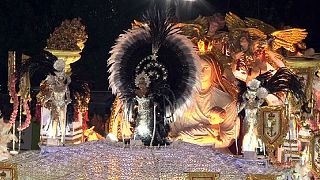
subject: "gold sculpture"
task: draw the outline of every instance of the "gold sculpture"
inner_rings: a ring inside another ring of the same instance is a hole
[[[277,30],[273,27],[272,26],[261,21],[253,18],[245,18],[245,20],[243,20],[236,15],[230,12],[226,14],[226,23],[229,31],[233,31],[235,32],[235,36],[239,35],[239,31],[246,31],[251,35],[249,36],[255,37],[261,40],[266,40],[270,36],[272,39],[272,50],[276,50],[282,47],[289,51],[293,52],[296,50],[294,46],[296,44],[300,42],[305,39],[308,33],[307,33],[305,29],[294,28],[283,30]]]
[[[244,20],[230,12],[226,14],[225,20],[229,31],[230,53],[231,57],[235,60],[232,61],[237,64],[237,71],[244,70],[245,77],[240,74],[236,77],[248,82],[260,73],[266,72],[268,70],[273,69],[277,69],[280,67],[284,67],[284,57],[276,51],[281,47],[290,52],[296,51],[297,45],[303,41],[301,40],[306,39],[307,33],[304,29],[294,28],[283,30],[277,30],[272,26],[254,18],[245,18]],[[246,47],[244,42],[248,42]],[[232,70],[235,74],[235,69]]]
[[[61,25],[55,29],[56,30],[52,33],[47,41],[47,46],[45,50],[48,51],[58,58],[64,60],[66,65],[66,73],[70,75],[71,73],[71,69],[70,64],[75,62],[79,60],[81,57],[80,53],[81,53],[84,47],[84,43],[85,43],[88,37],[86,32],[85,30],[85,26],[81,23],[81,19],[79,18],[75,18],[71,20],[67,20],[63,21]]]
[[[55,31],[51,34],[49,39],[47,41],[47,48],[50,49],[58,50],[71,51],[81,51],[84,47],[84,45],[83,45],[86,41],[88,37],[86,32],[85,30],[85,26],[81,23],[81,19],[79,18],[75,18],[71,20],[66,20],[62,22],[62,23],[59,27],[55,28]]]
[[[210,54],[208,54],[199,56],[202,60],[200,62],[201,67],[200,78],[200,87],[193,97],[192,105],[184,112],[183,116],[178,118],[175,122],[171,124],[171,129],[172,137],[183,140],[184,141],[201,145],[213,145],[217,148],[227,148],[238,136],[240,126],[238,117],[237,116],[237,109],[236,105],[237,99],[236,95],[238,90],[230,83],[226,79],[222,77],[220,67]]]

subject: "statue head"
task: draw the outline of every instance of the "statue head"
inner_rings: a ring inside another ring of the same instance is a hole
[[[238,96],[238,91],[237,87],[236,87],[222,75],[221,67],[218,62],[214,59],[214,55],[210,53],[205,53],[207,54],[201,54],[199,55],[200,59],[199,58],[200,71],[199,73],[200,77],[199,77],[201,88],[202,93],[205,91],[209,90],[212,86],[214,86],[219,89],[230,94],[233,98],[237,98]]]
[[[225,25],[225,19],[223,15],[219,13],[217,13],[213,14],[214,15],[208,17],[209,26],[208,33],[209,35],[213,35],[217,32],[215,31],[222,29]]]
[[[65,70],[66,62],[65,64],[64,60],[59,59],[55,61],[54,65],[53,65],[55,70],[60,72]]]
[[[56,80],[60,82],[64,82],[66,80],[65,67],[66,65],[64,61],[60,59],[58,59],[54,64],[54,69],[56,70],[55,73]]]
[[[212,64],[209,62],[205,60],[201,60],[200,63],[201,70],[200,73],[200,79],[201,83],[205,83],[209,82],[208,83],[212,81]]]
[[[242,51],[247,51],[249,48],[249,39],[245,36],[241,36],[239,40],[240,47]]]
[[[200,55],[200,74],[199,72],[200,77],[200,81],[202,89],[205,90],[209,88],[213,85],[215,84],[216,85],[222,86],[221,83],[222,76],[221,74],[221,70],[217,62],[214,60],[212,55],[210,54],[202,54],[204,55]]]
[[[234,35],[232,39],[233,39],[233,43],[234,47],[233,51],[238,52],[243,51],[241,52],[251,51],[250,47],[252,42],[250,36],[248,32],[240,32],[238,33],[234,33]]]

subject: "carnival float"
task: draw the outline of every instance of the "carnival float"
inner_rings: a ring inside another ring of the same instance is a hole
[[[16,69],[15,52],[9,52],[9,90],[13,105],[13,110],[9,123],[0,122],[0,154],[6,154],[1,166],[15,167],[13,171],[18,179],[195,179],[313,179],[320,177],[320,136],[319,132],[320,104],[320,77],[319,73],[320,55],[307,48],[303,41],[307,35],[306,29],[295,28],[277,29],[257,19],[251,18],[241,18],[230,12],[225,15],[217,14],[207,17],[201,16],[191,22],[175,22],[169,13],[157,10],[149,10],[141,20],[132,22],[132,27],[119,36],[111,50],[106,69],[109,74],[109,85],[115,98],[110,117],[106,125],[106,137],[103,137],[87,126],[90,95],[90,90],[87,84],[73,84],[70,64],[77,61],[88,37],[79,19],[66,20],[51,34],[43,54],[38,57],[25,57],[21,64],[24,69]],[[36,100],[40,124],[40,151],[27,151],[11,157],[6,148],[8,142],[13,140],[13,151],[17,139],[8,130],[21,132],[28,127],[31,117],[29,108],[30,100],[30,77],[29,72],[33,61],[44,67],[50,67],[51,71],[42,83]],[[71,118],[67,117],[68,105],[73,111]],[[19,88],[14,87],[19,81]],[[15,122],[18,118],[19,127]]]

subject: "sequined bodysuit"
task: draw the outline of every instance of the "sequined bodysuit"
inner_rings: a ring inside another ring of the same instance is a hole
[[[136,126],[134,134],[134,139],[137,140],[142,140],[143,143],[149,143],[151,140],[153,131],[154,117],[153,112],[154,114],[153,105],[153,100],[151,96],[147,96],[149,97],[136,97],[137,103],[138,101],[138,106],[136,122]]]

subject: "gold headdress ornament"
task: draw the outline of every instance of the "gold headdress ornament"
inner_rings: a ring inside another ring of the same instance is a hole
[[[213,47],[213,45],[211,41],[202,40],[200,39],[197,43],[198,51],[200,54],[204,54],[210,52],[211,52],[211,51]]]

